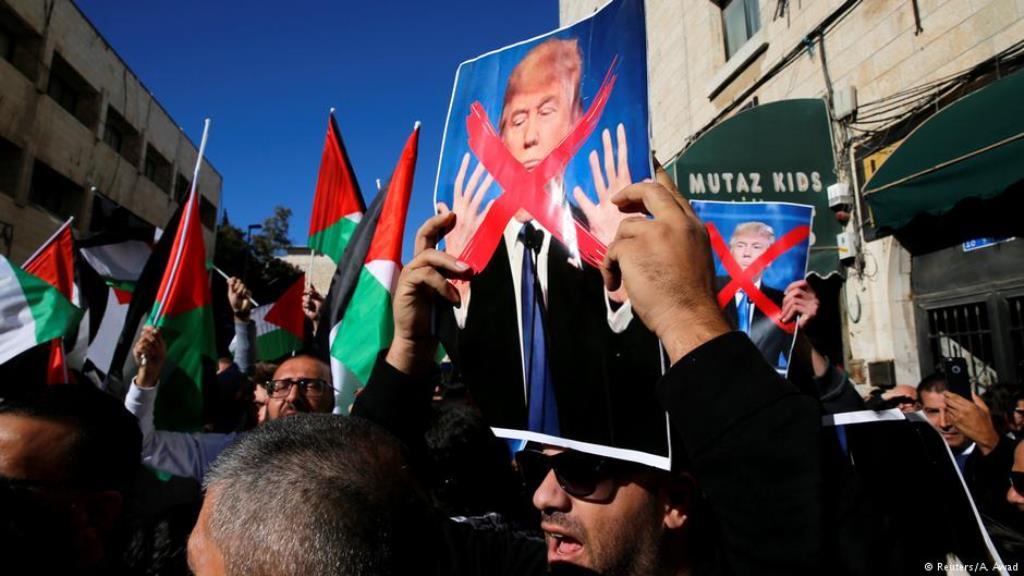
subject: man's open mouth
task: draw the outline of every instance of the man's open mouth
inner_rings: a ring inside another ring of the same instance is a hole
[[[580,541],[566,534],[555,532],[547,532],[548,550],[548,562],[575,562],[582,554],[583,546]]]

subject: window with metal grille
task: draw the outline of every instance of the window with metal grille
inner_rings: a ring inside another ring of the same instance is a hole
[[[1015,297],[1007,298],[1007,302],[1009,311],[1009,333],[1011,346],[1012,360],[1012,365],[1017,371],[1017,378],[1024,377],[1024,295]]]
[[[987,303],[983,302],[970,303],[927,310],[928,324],[928,341],[933,361],[938,365],[943,357],[958,357],[966,360],[971,383],[984,388],[998,381],[998,377],[994,363],[993,335],[989,319]]]

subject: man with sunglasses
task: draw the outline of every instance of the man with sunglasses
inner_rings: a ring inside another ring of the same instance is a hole
[[[658,398],[669,414],[681,443],[674,454],[673,473],[551,446],[536,446],[516,458],[531,487],[547,542],[547,558],[552,568],[574,567],[605,574],[803,574],[817,571],[821,548],[821,477],[817,402],[782,380],[743,333],[730,331],[714,297],[712,263],[707,231],[661,169],[657,181],[634,184],[615,195],[612,201],[624,211],[651,215],[625,220],[609,248],[602,270],[608,290],[626,287],[638,318],[660,338],[673,366],[657,385]],[[459,303],[460,294],[448,279],[465,279],[468,266],[432,248],[455,224],[455,215],[446,212],[428,220],[418,232],[414,259],[403,269],[393,296],[395,331],[391,346],[380,358],[352,413],[377,421],[401,438],[414,454],[422,449],[422,427],[429,409],[431,363],[437,344],[431,329],[435,306]],[[694,522],[699,504],[709,512],[703,526]]]
[[[240,433],[189,433],[155,430],[153,414],[158,382],[165,361],[166,347],[158,329],[151,326],[145,326],[133,350],[136,362],[140,367],[125,398],[125,407],[136,416],[143,434],[143,462],[149,467],[176,475],[194,478],[201,482],[212,463],[223,450],[237,439]],[[334,394],[329,365],[312,355],[299,354],[281,363],[270,381],[262,384],[266,392],[265,419],[269,421],[299,413],[332,413],[334,406]]]

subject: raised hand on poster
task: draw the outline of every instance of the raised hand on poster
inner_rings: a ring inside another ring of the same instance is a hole
[[[679,195],[663,170],[658,170],[658,183],[644,182],[629,186],[614,196],[612,201],[625,212],[649,214],[653,218],[629,217],[619,227],[615,239],[610,245],[601,271],[608,291],[625,286],[630,293],[634,310],[644,324],[661,339],[670,358],[673,363],[702,343],[729,330],[716,302],[713,286],[714,273],[708,234],[686,199]]]
[[[486,172],[482,163],[478,163],[467,181],[465,179],[471,159],[468,152],[464,156],[454,184],[452,205],[450,209],[445,202],[437,202],[437,212],[442,215],[452,213],[456,215],[454,226],[445,237],[444,252],[456,259],[461,255],[477,231],[495,201],[490,199],[481,211],[480,208],[487,193],[493,183],[493,177]],[[456,285],[462,300],[468,300],[469,282],[457,282]]]
[[[590,231],[606,246],[612,242],[620,223],[628,217],[611,200],[613,195],[633,183],[629,170],[626,131],[623,123],[617,125],[617,155],[613,150],[610,132],[606,129],[602,132],[604,168],[602,172],[597,151],[592,151],[589,156],[589,162],[593,179],[593,183],[598,202],[591,201],[579,185],[574,188],[574,197],[587,220]]]

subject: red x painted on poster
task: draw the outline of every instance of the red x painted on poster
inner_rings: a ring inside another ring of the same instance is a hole
[[[801,243],[809,237],[810,227],[806,225],[796,226],[775,242],[760,256],[745,269],[742,269],[733,257],[728,245],[712,222],[704,224],[709,232],[712,248],[719,258],[730,277],[730,282],[718,293],[718,305],[724,308],[741,288],[754,304],[781,329],[791,334],[795,331],[795,322],[784,323],[781,319],[782,313],[780,308],[758,288],[754,281],[771,263],[784,253]]]
[[[575,244],[582,259],[599,268],[607,248],[581,223],[573,218],[566,203],[552,198],[545,188],[548,182],[564,172],[567,165],[596,127],[610,96],[617,76],[613,73],[618,58],[612,62],[597,94],[588,110],[564,139],[546,158],[531,170],[526,169],[510,152],[493,126],[479,102],[474,102],[466,121],[469,147],[487,171],[501,187],[503,192],[494,202],[483,221],[459,257],[475,272],[481,271],[490,259],[509,221],[520,208],[526,210],[537,223],[570,248]]]

